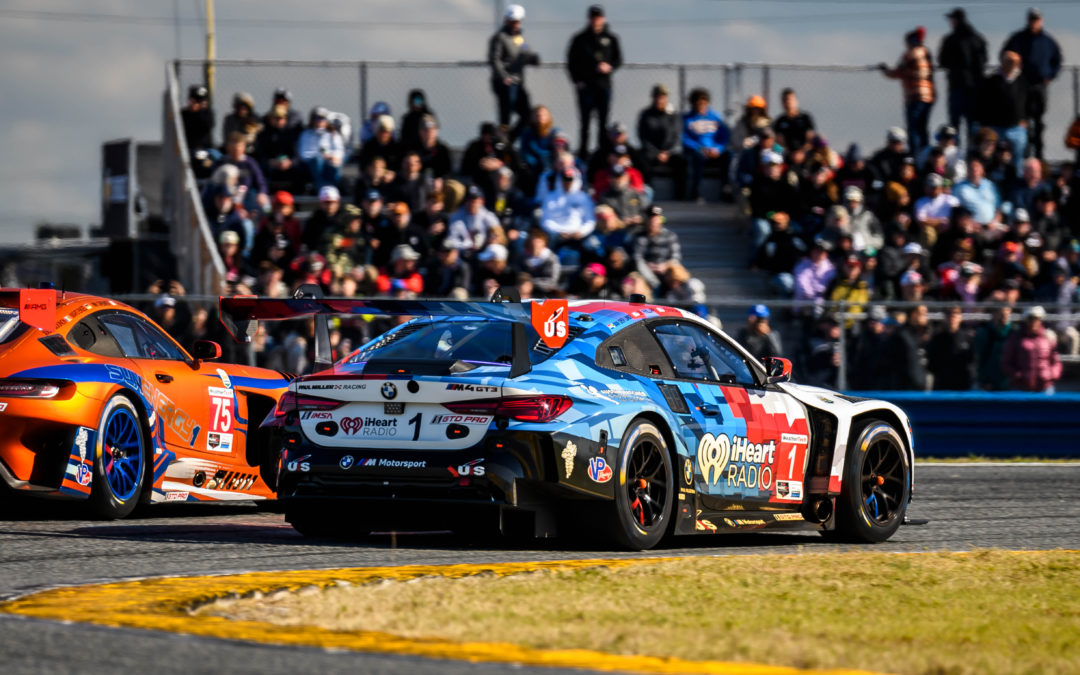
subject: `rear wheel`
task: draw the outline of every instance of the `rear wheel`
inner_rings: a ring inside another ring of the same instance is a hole
[[[94,451],[94,465],[90,501],[95,514],[106,519],[118,519],[129,515],[138,504],[145,485],[148,465],[146,454],[145,431],[135,406],[125,395],[115,395],[108,401],[103,410]]]
[[[875,543],[884,541],[893,535],[902,523],[909,497],[911,468],[903,442],[897,431],[887,422],[875,419],[869,421],[858,430],[854,441],[849,447],[842,491],[837,503],[835,536],[850,541]]]
[[[628,429],[618,455],[617,472],[612,533],[621,545],[634,550],[644,550],[654,547],[665,534],[671,520],[674,483],[670,453],[662,434],[654,424],[639,420]]]

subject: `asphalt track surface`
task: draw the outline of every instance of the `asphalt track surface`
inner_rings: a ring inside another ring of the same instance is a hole
[[[8,598],[47,588],[151,576],[217,574],[257,570],[310,569],[378,565],[500,562],[634,556],[639,554],[578,547],[570,548],[558,541],[541,541],[529,546],[464,547],[451,535],[409,535],[374,537],[349,543],[304,540],[277,515],[244,503],[222,506],[166,505],[149,509],[138,518],[115,522],[78,521],[69,509],[39,502],[17,501],[0,505],[0,598]],[[26,673],[256,673],[260,674],[337,673],[552,673],[551,669],[439,661],[410,657],[334,652],[311,648],[284,648],[153,632],[0,616],[0,673],[11,675]],[[872,548],[876,551],[967,550],[975,548],[1039,549],[1080,547],[1080,502],[1074,489],[1080,484],[1080,464],[1005,465],[938,465],[917,465],[915,498],[908,515],[931,520],[927,525],[902,527],[890,541]],[[768,554],[866,549],[828,543],[815,533],[783,535],[753,534],[686,538],[644,555]]]

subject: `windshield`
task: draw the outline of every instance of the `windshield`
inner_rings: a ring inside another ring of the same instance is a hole
[[[484,365],[509,365],[512,360],[512,322],[469,319],[459,320],[451,318],[437,320],[425,319],[412,321],[369,342],[346,359],[345,363],[354,364],[376,359],[424,359],[457,360]],[[531,326],[526,326],[527,342],[530,346],[529,357],[532,364],[540,363],[553,353],[539,342],[539,336]]]
[[[13,340],[24,332],[29,327],[19,320],[19,313],[17,309],[4,308],[0,308],[0,344],[4,344]]]

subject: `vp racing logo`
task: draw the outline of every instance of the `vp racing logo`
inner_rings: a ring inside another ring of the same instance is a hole
[[[747,439],[739,436],[731,437],[725,434],[716,436],[707,432],[700,441],[697,450],[697,458],[705,484],[715,487],[723,478],[726,486],[765,490],[771,489],[773,480],[772,466],[775,454],[775,440],[764,443],[752,443]]]

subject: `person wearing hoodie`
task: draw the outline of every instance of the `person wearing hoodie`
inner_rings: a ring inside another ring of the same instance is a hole
[[[425,93],[422,89],[412,89],[407,98],[408,111],[402,117],[398,140],[406,150],[417,149],[421,143],[420,134],[421,124],[426,114],[434,117],[434,111],[427,105]]]
[[[524,79],[526,65],[538,65],[540,61],[538,54],[532,51],[522,35],[521,26],[526,14],[522,5],[512,4],[505,9],[503,26],[489,39],[488,52],[488,62],[491,68],[491,85],[497,101],[499,122],[503,127],[509,129],[512,116],[515,112],[518,117],[516,125],[510,133],[511,139],[516,139],[522,127],[528,121],[531,109],[528,92],[525,88]]]
[[[719,167],[722,182],[726,182],[730,157],[728,150],[730,130],[720,114],[710,107],[710,93],[702,88],[695,88],[689,95],[691,110],[683,115],[683,146],[689,168],[689,175],[687,200],[695,200],[699,198],[702,179],[707,165],[714,165]]]
[[[573,37],[568,47],[567,66],[576,90],[580,123],[580,140],[577,153],[582,157],[588,157],[589,132],[594,112],[598,120],[598,139],[602,136],[607,128],[612,91],[612,73],[622,65],[622,55],[618,36],[611,32],[606,22],[605,9],[600,5],[591,5],[588,10],[588,25]]]
[[[887,78],[901,80],[905,104],[905,116],[911,154],[916,157],[929,141],[928,125],[932,107],[935,101],[932,55],[924,44],[927,29],[920,26],[904,35],[905,49],[895,66],[891,68],[883,63],[878,66]]]
[[[958,7],[946,15],[952,27],[952,32],[942,39],[938,53],[938,65],[948,71],[948,82],[949,86],[948,103],[949,125],[959,131],[963,120],[967,122],[967,139],[973,135],[972,123],[978,123],[974,114],[977,90],[985,74],[988,58],[985,38],[968,22],[965,10]]]
[[[1055,382],[1062,376],[1062,365],[1054,343],[1047,334],[1043,324],[1046,312],[1042,306],[1034,306],[1026,313],[1024,325],[1011,333],[1004,344],[1001,363],[1001,367],[1014,389],[1023,391],[1053,393]]]
[[[851,232],[856,244],[856,250],[861,252],[867,249],[880,250],[885,244],[884,229],[876,215],[870,210],[865,207],[863,192],[858,187],[849,186],[843,191],[844,204],[850,214],[851,220]]]
[[[542,205],[541,226],[551,236],[556,250],[565,246],[573,246],[590,235],[595,228],[594,205],[587,192],[583,190],[581,177],[577,169],[567,169],[561,175],[556,189],[548,192]]]

